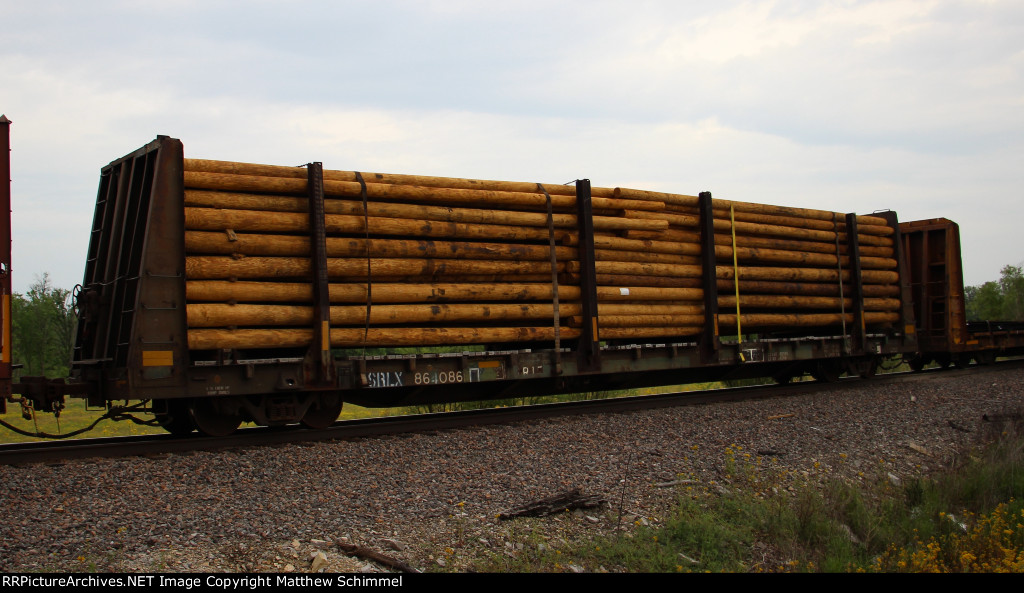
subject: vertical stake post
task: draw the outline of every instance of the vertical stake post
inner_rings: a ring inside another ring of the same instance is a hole
[[[0,188],[0,250],[0,329],[0,379],[0,413],[5,413],[7,397],[11,395],[12,363],[11,351],[12,347],[11,331],[12,327],[11,310],[12,287],[11,270],[11,170],[10,121],[5,115],[0,115]]]
[[[334,380],[333,359],[330,348],[330,303],[327,264],[324,195],[322,162],[314,162],[307,165],[311,249],[313,274],[314,340],[309,351],[317,368],[316,381],[321,385],[329,383]]]
[[[580,285],[582,301],[582,309],[581,313],[583,321],[578,347],[579,360],[578,365],[580,371],[588,372],[599,371],[601,367],[598,318],[597,286],[591,188],[590,179],[582,179],[576,181],[576,196],[577,218],[579,238],[578,249],[580,265]]]
[[[714,231],[714,218],[712,206],[712,193],[702,191],[699,195],[699,219],[701,252],[703,301],[705,317],[704,329],[700,339],[701,360],[706,363],[717,361],[720,344],[718,321],[718,307],[717,272]],[[739,279],[735,279],[738,287]]]
[[[853,332],[852,355],[863,355],[866,341],[866,332],[864,316],[863,284],[862,284],[858,234],[857,217],[855,213],[848,213],[846,217],[848,255],[850,262],[849,269],[851,278],[849,285],[851,290],[850,294],[853,304]]]

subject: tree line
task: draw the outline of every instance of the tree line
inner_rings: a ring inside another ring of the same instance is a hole
[[[1007,265],[1002,268],[999,281],[988,281],[982,285],[965,287],[965,302],[967,319],[971,321],[997,320],[1006,321],[1024,321],[1024,266]]]
[[[22,367],[15,370],[15,376],[44,376],[52,378],[67,377],[72,354],[77,317],[73,310],[70,290],[53,286],[48,274],[44,274],[33,283],[25,294],[15,293],[12,297],[12,363]]]

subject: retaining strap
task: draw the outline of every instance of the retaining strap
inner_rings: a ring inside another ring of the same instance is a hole
[[[559,376],[562,372],[561,363],[560,329],[559,292],[557,261],[553,219],[553,209],[551,197],[542,184],[537,183],[537,187],[546,197],[547,218],[552,278],[552,291],[555,371]]]

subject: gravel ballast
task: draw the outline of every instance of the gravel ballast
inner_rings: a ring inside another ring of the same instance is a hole
[[[527,530],[552,547],[613,533],[617,526],[657,523],[679,494],[675,483],[707,484],[722,480],[727,450],[770,459],[773,469],[813,478],[828,474],[861,481],[882,472],[897,480],[939,469],[999,425],[982,419],[1024,411],[1024,370],[1008,369],[970,375],[941,374],[919,382],[887,384],[865,382],[862,388],[763,400],[567,418],[386,437],[185,454],[1,467],[0,567],[4,571],[185,571],[364,572],[385,570],[380,564],[346,556],[337,543],[355,544],[375,550],[422,570],[465,570],[475,559],[520,553]],[[609,501],[605,506],[538,520],[499,521],[496,516],[525,504],[574,489]]]

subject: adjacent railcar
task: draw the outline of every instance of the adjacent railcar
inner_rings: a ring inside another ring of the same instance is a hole
[[[920,370],[929,363],[935,362],[944,367],[952,365],[963,367],[973,361],[979,364],[991,364],[998,357],[1024,355],[1024,323],[1011,321],[967,321],[960,244],[959,225],[947,219],[938,218],[900,224],[905,251],[909,263],[909,282],[915,318],[917,322],[918,350],[907,354],[907,360],[913,369]]]

